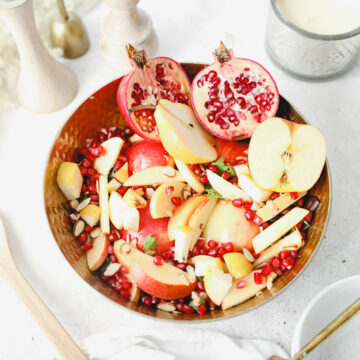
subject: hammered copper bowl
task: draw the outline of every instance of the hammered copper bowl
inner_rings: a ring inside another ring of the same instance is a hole
[[[294,269],[286,272],[274,282],[273,288],[237,306],[225,311],[217,310],[202,316],[196,314],[174,314],[130,302],[121,298],[120,296],[88,269],[85,254],[73,236],[68,218],[69,205],[56,184],[56,176],[59,165],[64,161],[72,161],[77,162],[79,158],[78,148],[85,146],[87,138],[92,138],[101,127],[124,126],[124,122],[116,104],[116,90],[121,79],[117,79],[103,87],[87,99],[73,114],[63,127],[53,146],[49,157],[45,175],[44,192],[46,212],[51,230],[60,249],[75,271],[90,285],[105,296],[123,307],[143,315],[169,320],[197,320],[201,321],[227,318],[253,309],[267,302],[289,286],[311,260],[319,246],[325,231],[330,211],[331,187],[328,165],[326,164],[321,176],[311,193],[319,198],[321,202],[315,214],[312,226],[309,230],[306,245],[302,248]],[[277,115],[299,123],[306,123],[302,116],[282,97]],[[182,65],[191,80],[204,65],[187,63]]]

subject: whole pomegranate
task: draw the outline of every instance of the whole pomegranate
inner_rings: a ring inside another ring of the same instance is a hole
[[[132,130],[145,139],[160,140],[154,117],[155,107],[160,99],[167,99],[173,102],[177,102],[186,104],[190,104],[190,82],[186,74],[179,64],[171,58],[163,57],[159,57],[152,59],[147,58],[145,51],[139,51],[129,44],[127,50],[131,64],[133,68],[122,80],[117,91],[117,102],[121,113],[125,120]]]
[[[276,115],[279,103],[279,93],[275,82],[267,70],[255,61],[234,57],[233,52],[230,48],[229,51],[221,41],[219,48],[214,52],[215,63],[206,67],[196,75],[193,81],[191,91],[191,97],[193,108],[198,119],[209,132],[220,138],[229,140],[247,138],[251,137],[258,124]]]

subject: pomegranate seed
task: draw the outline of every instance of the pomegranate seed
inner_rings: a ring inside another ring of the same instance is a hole
[[[81,188],[81,191],[85,193],[86,191],[87,193],[87,187],[84,183]]]
[[[166,250],[163,252],[162,257],[166,260],[170,258],[172,258],[172,250],[168,249],[169,250]]]
[[[217,173],[217,167],[214,165],[210,165],[208,168],[209,170],[215,173]]]
[[[107,249],[107,253],[110,255],[113,255],[114,254],[114,250],[113,246],[109,245]]]
[[[206,175],[202,175],[200,178],[200,182],[203,184],[207,184],[209,182],[207,176]]]
[[[233,252],[234,248],[233,250],[233,243],[231,242],[227,242],[229,243],[226,243],[224,247],[225,251],[229,253],[229,252]]]
[[[207,308],[205,304],[201,304],[198,308],[197,310],[198,314],[203,315],[207,312]]]
[[[291,250],[289,255],[291,255],[289,256],[295,259],[297,256],[297,251],[295,250]]]
[[[201,255],[207,255],[208,251],[205,249],[201,249],[199,253]]]
[[[281,263],[279,259],[276,257],[275,257],[271,259],[270,262],[271,266],[275,269],[281,268],[280,267]]]
[[[273,266],[267,265],[262,269],[262,275],[266,276],[270,275],[273,270],[272,267]]]
[[[182,312],[183,311],[183,307],[184,307],[183,303],[179,303],[175,305],[177,306],[176,307],[178,311]]]
[[[196,175],[200,175],[202,172],[201,168],[197,165],[197,166],[194,167],[193,170]]]
[[[160,301],[160,299],[155,296],[152,296],[151,299],[152,304],[158,304]]]
[[[153,261],[155,265],[160,266],[164,264],[164,259],[160,256],[154,256]]]
[[[222,259],[220,260],[224,260],[223,257],[226,253],[226,250],[224,248],[220,248],[219,252],[218,250],[218,256]]]
[[[88,191],[93,194],[96,194],[97,192],[96,185],[89,185],[88,187]]]
[[[305,216],[304,220],[308,222],[311,222],[313,216],[313,212],[309,211],[309,213]]]
[[[248,201],[247,200],[244,204],[245,209],[250,211],[252,206],[252,203]]]
[[[194,311],[194,309],[190,306],[186,304],[184,304],[183,307],[182,311],[186,314],[192,314]]]
[[[82,247],[84,251],[87,251],[93,248],[93,245],[90,243],[85,243]]]
[[[267,222],[265,222],[260,225],[264,228],[262,229],[266,229],[269,225],[269,223]]]
[[[211,256],[216,257],[217,255],[217,250],[215,249],[209,249],[208,251],[208,255]]]
[[[236,286],[238,288],[236,289],[241,289],[245,287],[246,287],[247,284],[246,281],[242,280],[238,282]]]
[[[89,167],[91,165],[88,159],[83,159],[82,162],[82,166],[87,167]]]
[[[174,186],[168,186],[166,189],[166,195],[170,196],[171,194],[174,190]]]
[[[79,167],[81,175],[84,176],[87,174],[87,170],[86,167],[80,166],[80,169]]]
[[[261,225],[262,221],[262,220],[258,215],[254,215],[253,223],[257,225]]]
[[[225,171],[221,173],[221,177],[226,180],[227,180],[232,176],[227,172]]]
[[[179,197],[172,197],[171,200],[174,205],[177,206],[181,204],[181,198]]]
[[[85,244],[87,240],[87,234],[84,232],[82,232],[79,236],[78,238],[80,243],[83,244]]]
[[[271,200],[274,200],[280,196],[281,195],[277,192],[274,192],[270,197]]]
[[[142,300],[142,303],[143,301],[144,305],[149,306],[151,306],[152,302],[151,303],[151,298],[149,296],[145,296]]]
[[[87,224],[86,225],[84,231],[87,232],[91,232],[94,228]]]
[[[301,230],[303,223],[303,221],[300,221],[296,226],[297,229],[300,230]]]
[[[290,197],[294,200],[296,200],[299,196],[300,195],[296,192],[290,192]]]
[[[257,254],[253,249],[252,254],[255,259],[257,259],[260,255],[261,254]]]
[[[261,272],[255,272],[254,275],[254,280],[255,284],[260,285],[263,283],[263,274],[262,276]]]
[[[288,257],[289,253],[288,251],[284,250],[280,252],[279,253],[278,257],[279,256],[281,260],[286,259],[284,258]]]
[[[111,255],[109,258],[112,263],[118,263],[117,257],[115,255]]]
[[[216,248],[218,247],[218,243],[216,241],[212,240],[210,240],[207,244],[209,248]]]
[[[181,270],[183,270],[183,272],[186,268],[186,264],[184,263],[179,263],[175,266],[177,267]]]
[[[205,291],[204,282],[202,281],[198,281],[197,284],[197,289],[200,291]]]
[[[250,210],[246,210],[245,214],[245,218],[249,221],[252,221],[254,219],[254,215],[252,211]]]
[[[232,200],[232,205],[235,207],[240,208],[244,205],[244,201],[240,198],[238,199],[236,199]]]
[[[237,183],[238,180],[237,177],[232,177],[229,181],[234,184]]]
[[[293,268],[295,260],[294,262],[294,259],[292,257],[288,257],[282,260],[282,264],[285,268],[289,270]]]
[[[301,199],[297,201],[297,206],[302,207],[304,204],[304,199]]]

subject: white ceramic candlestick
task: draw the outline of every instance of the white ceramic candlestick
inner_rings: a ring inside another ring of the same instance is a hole
[[[140,0],[104,0],[111,8],[110,12],[106,15],[102,23],[101,52],[105,60],[110,66],[121,74],[127,73],[130,69],[129,60],[125,47],[128,43],[139,49],[145,49],[150,58],[156,53],[157,47],[157,38],[152,26],[151,20],[148,14],[144,11],[136,7]]]
[[[0,0],[0,18],[3,19],[8,26],[17,44],[21,66],[17,89],[17,93],[19,100],[24,107],[31,111],[42,113],[47,113],[56,111],[64,107],[75,97],[78,87],[77,80],[74,74],[64,66],[56,61],[48,52],[42,43],[36,28],[34,18],[32,0]]]

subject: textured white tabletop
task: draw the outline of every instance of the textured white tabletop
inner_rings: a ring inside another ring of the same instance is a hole
[[[192,0],[172,1],[153,0],[140,2],[140,6],[150,14],[159,37],[159,54],[172,57],[179,61],[200,62],[211,62],[211,53],[221,38],[239,56],[253,59],[263,64],[273,74],[282,95],[298,107],[305,117],[325,134],[328,146],[328,156],[333,183],[333,198],[331,220],[321,248],[307,269],[288,290],[269,303],[257,310],[230,320],[201,325],[176,325],[210,328],[241,337],[269,339],[281,344],[286,350],[290,349],[292,333],[301,313],[311,298],[327,285],[341,278],[360,272],[360,223],[359,219],[360,183],[360,65],[338,80],[319,83],[304,82],[291,78],[276,68],[265,53],[264,38],[268,3],[262,0],[233,1],[227,0],[218,1]],[[145,326],[150,321],[124,311],[121,307],[108,301],[84,282],[73,270],[59,251],[47,224],[43,203],[43,174],[49,150],[56,135],[71,113],[88,96],[100,87],[118,76],[103,63],[99,51],[100,22],[107,8],[103,3],[83,19],[90,33],[91,50],[80,59],[65,62],[78,76],[80,87],[77,97],[68,107],[57,113],[46,115],[33,114],[20,108],[0,113],[0,215],[4,219],[15,260],[25,276],[74,338],[78,340],[96,332],[130,321],[138,323],[138,327]],[[56,354],[51,345],[7,286],[0,279],[0,359],[55,359]],[[159,326],[171,326],[160,322]]]

